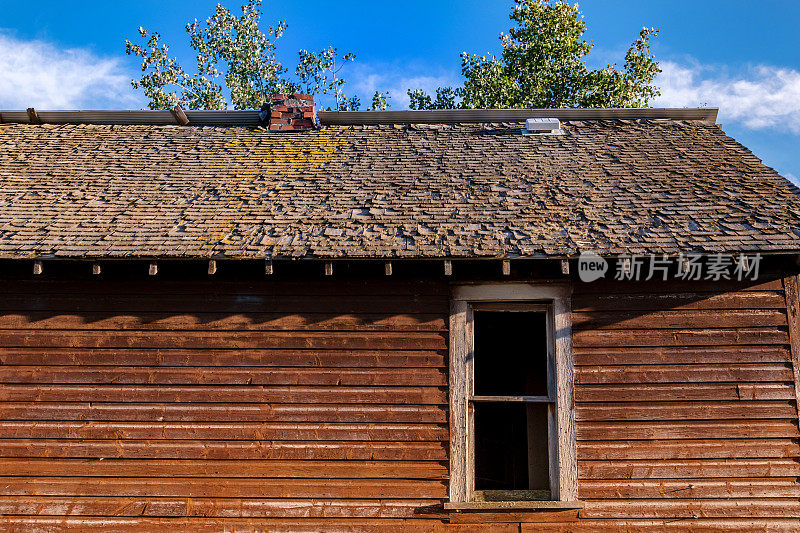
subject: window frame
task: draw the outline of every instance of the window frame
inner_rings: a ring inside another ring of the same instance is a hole
[[[571,285],[556,283],[491,283],[453,286],[450,308],[449,390],[450,394],[450,476],[449,501],[445,508],[455,509],[468,508],[578,506],[576,445],[574,415],[573,368],[571,344]],[[470,404],[473,400],[474,310],[545,310],[548,315],[548,398],[536,398],[532,401],[548,401],[548,432],[551,499],[547,501],[510,498],[506,501],[482,501],[479,491],[474,491],[474,452],[473,411]]]

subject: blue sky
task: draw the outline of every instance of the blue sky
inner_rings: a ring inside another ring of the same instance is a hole
[[[592,67],[620,60],[642,26],[655,26],[661,32],[652,44],[664,70],[658,81],[663,93],[656,105],[681,107],[705,105],[720,107],[719,120],[726,132],[738,139],[768,164],[792,180],[800,176],[800,33],[795,29],[800,17],[800,2],[794,1],[650,1],[592,0],[580,4],[588,27],[587,35],[596,45],[590,56]],[[142,108],[147,102],[130,87],[130,79],[138,74],[138,61],[124,54],[124,38],[135,39],[137,26],[160,32],[177,57],[189,68],[193,59],[182,27],[193,18],[204,20],[212,13],[217,1],[183,1],[96,2],[0,0],[0,110],[32,107],[56,109]],[[406,88],[433,89],[437,86],[460,83],[459,52],[494,53],[499,51],[498,33],[508,30],[511,0],[408,0],[396,2],[264,0],[264,26],[284,18],[290,27],[279,43],[279,58],[293,70],[299,48],[320,49],[331,44],[357,55],[357,61],[344,72],[350,90],[367,102],[375,89],[391,90],[393,109],[407,106]],[[224,5],[238,11],[239,1],[222,1]]]

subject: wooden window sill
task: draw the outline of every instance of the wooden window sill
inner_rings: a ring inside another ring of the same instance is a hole
[[[523,501],[517,500],[515,501],[482,501],[460,502],[448,502],[444,503],[444,509],[453,511],[470,510],[516,510],[557,509],[583,509],[584,503],[580,501],[545,501],[539,500]]]

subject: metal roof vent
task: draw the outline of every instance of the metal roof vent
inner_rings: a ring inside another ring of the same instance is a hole
[[[560,120],[556,118],[528,118],[526,121],[525,127],[522,131],[523,135],[559,135],[563,134],[561,127]]]

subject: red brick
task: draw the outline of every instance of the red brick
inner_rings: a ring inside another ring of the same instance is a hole
[[[314,128],[314,96],[305,94],[280,94],[272,96],[274,105],[271,108],[269,127],[270,131],[306,131]],[[284,105],[287,100],[301,100],[299,103],[308,105]]]

